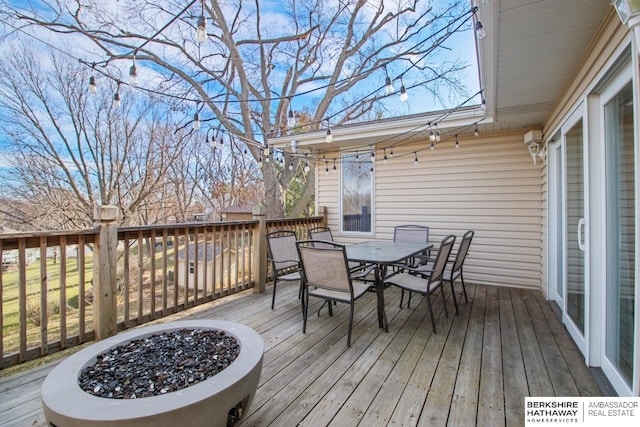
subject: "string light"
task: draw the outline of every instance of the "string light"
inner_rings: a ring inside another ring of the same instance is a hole
[[[417,165],[418,163],[418,159],[417,152],[414,152],[414,164]]]
[[[432,142],[435,141],[436,138],[434,133],[432,129],[431,128],[429,136],[429,140]]]
[[[289,171],[293,171],[294,167],[293,165],[293,161],[290,161],[289,165],[288,167]]]
[[[258,162],[259,169],[260,167],[262,170],[263,166],[263,160],[261,156],[260,155]]]
[[[336,160],[334,157],[333,161],[333,165],[332,172],[334,174],[336,174],[337,170],[336,165]]]
[[[266,157],[270,155],[270,148],[268,144],[265,144],[263,152],[264,156]]]
[[[436,123],[436,128],[435,141],[438,142],[441,140],[441,136],[439,130],[437,126],[437,125]]]
[[[325,141],[327,143],[331,143],[333,139],[331,130],[328,118],[327,121],[327,131]]]
[[[372,148],[371,155],[371,162],[375,162],[376,158],[375,157],[375,152]]]
[[[199,130],[201,125],[198,111],[196,111],[193,117],[193,129],[195,130]],[[199,100],[196,104],[196,110],[199,108]]]
[[[393,158],[394,156],[393,147],[391,147],[390,152],[390,157]]]
[[[113,101],[113,107],[115,108],[119,108],[121,105],[121,101],[119,93],[120,87],[120,82],[118,82],[116,93],[114,94]]]
[[[480,40],[484,39],[486,36],[486,31],[483,27],[482,23],[479,21],[477,21],[475,26],[477,38]]]
[[[310,166],[308,162],[309,161],[305,162],[304,171],[306,173],[308,173],[310,170]]]
[[[94,94],[97,92],[97,88],[96,81],[95,77],[92,74],[89,79],[89,85],[88,89],[89,93]]]
[[[384,148],[383,151],[384,152],[383,161],[384,164],[387,164],[387,160],[388,160],[386,152],[386,148]]]
[[[295,127],[296,122],[295,119],[294,114],[292,109],[289,109],[288,116],[287,125],[290,129],[291,128]]]
[[[133,62],[133,63],[129,70],[129,77],[130,75],[129,84],[134,88],[137,84],[138,71],[137,70],[135,57],[134,55]]]
[[[430,149],[433,151],[435,147],[433,140],[430,145]]]
[[[204,0],[202,0],[202,5],[201,14],[198,18],[197,24],[196,39],[200,44],[206,42],[208,37],[207,32],[207,23],[206,19],[204,15]]]
[[[408,97],[408,93],[403,83],[400,90],[400,100],[403,102],[407,101]]]
[[[329,173],[328,162],[325,161],[325,175],[328,175]]]
[[[474,131],[474,135],[475,137],[479,136],[479,131],[477,125],[476,126]]]
[[[456,133],[455,138],[455,148],[458,149],[459,149],[459,143],[458,136]]]

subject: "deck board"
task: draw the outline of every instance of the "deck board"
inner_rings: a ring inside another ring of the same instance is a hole
[[[469,304],[460,303],[460,316],[454,316],[450,290],[445,290],[450,317],[445,317],[440,294],[433,297],[438,334],[433,334],[424,298],[414,296],[411,308],[398,308],[400,292],[392,287],[384,291],[390,325],[388,334],[378,328],[375,295],[369,294],[356,304],[351,348],[346,345],[348,306],[338,303],[331,318],[325,306],[318,318],[319,301],[310,305],[307,333],[303,334],[297,285],[279,287],[275,310],[270,310],[271,288],[261,295],[247,292],[171,318],[212,318],[242,322],[258,331],[265,341],[264,363],[259,388],[242,426],[321,425],[360,425],[364,427],[383,425],[468,425],[506,426],[523,424],[524,397],[530,395],[602,395],[585,364],[582,356],[540,292],[510,288],[467,285]],[[57,363],[50,363],[20,374],[0,379],[0,426],[46,426],[40,402],[39,390],[46,375]]]

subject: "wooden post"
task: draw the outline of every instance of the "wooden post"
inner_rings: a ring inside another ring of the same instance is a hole
[[[118,208],[114,206],[95,206],[94,211],[94,226],[99,228],[99,235],[94,244],[93,263],[93,322],[96,341],[115,335],[117,331],[117,308],[116,299],[117,289],[116,285],[117,267],[117,228]]]
[[[321,216],[322,218],[320,224],[320,226],[325,227],[327,227],[327,207],[325,206],[319,206],[318,209],[318,216]]]
[[[261,293],[265,291],[266,287],[267,263],[267,259],[266,236],[267,232],[266,223],[266,207],[257,205],[253,208],[253,219],[259,222],[257,231],[254,232],[253,237],[253,262],[252,270],[254,273],[254,293]]]

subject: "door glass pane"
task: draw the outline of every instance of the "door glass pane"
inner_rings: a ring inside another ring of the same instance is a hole
[[[605,107],[606,157],[607,241],[606,338],[606,355],[630,386],[633,376],[635,277],[635,197],[634,174],[634,132],[632,94],[632,87],[630,83],[610,102]]]
[[[372,204],[373,172],[373,165],[368,156],[353,154],[346,154],[341,157],[342,165],[342,200],[341,204],[342,214],[342,232],[371,232]]]
[[[564,210],[563,190],[564,186],[564,176],[562,170],[563,163],[562,146],[558,146],[555,151],[556,155],[555,169],[556,185],[555,200],[556,198],[556,206],[559,217]],[[564,298],[564,266],[563,262],[564,258],[564,247],[562,238],[558,238],[556,248],[557,261],[556,290],[557,294],[560,298]],[[564,229],[563,222],[560,218],[557,222],[557,236],[564,236]]]
[[[584,177],[583,154],[583,129],[582,120],[579,120],[565,136],[566,158],[566,219],[565,223],[566,255],[567,299],[566,297],[567,313],[584,336],[585,312],[584,256],[584,251],[580,249],[578,241],[579,235],[579,223],[584,220]],[[585,241],[583,226],[581,240]]]

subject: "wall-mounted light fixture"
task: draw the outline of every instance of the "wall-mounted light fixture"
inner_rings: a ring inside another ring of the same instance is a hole
[[[634,34],[637,53],[640,54],[640,0],[613,0],[613,4],[619,16],[620,20],[630,28]]]
[[[537,163],[537,158],[543,159],[542,146],[541,147],[542,139],[542,130],[531,130],[524,135],[524,143],[528,146],[529,153],[532,157],[535,165]]]

